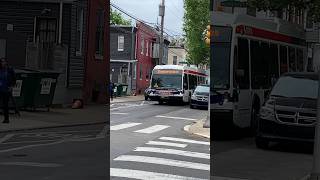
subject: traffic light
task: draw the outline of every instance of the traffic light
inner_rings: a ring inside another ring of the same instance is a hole
[[[205,36],[205,44],[208,46],[210,46],[211,34],[211,27],[209,24],[206,29]]]

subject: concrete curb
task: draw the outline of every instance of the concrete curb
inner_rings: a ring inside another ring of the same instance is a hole
[[[185,132],[190,133],[188,134],[193,134],[199,136],[209,139],[210,139],[210,135],[208,135],[200,133],[196,133],[190,132],[190,127],[195,124],[197,123],[195,122],[192,124],[184,126],[184,128],[183,128]]]
[[[105,124],[108,122],[106,121],[102,122],[86,123],[72,124],[62,125],[50,126],[46,126],[30,128],[16,129],[8,130],[4,131],[0,131],[0,133],[8,133],[13,132],[28,131],[33,130],[50,129],[58,128],[71,127],[83,126],[92,125],[96,125]]]
[[[305,176],[298,180],[309,180],[310,178],[310,174],[309,174]]]

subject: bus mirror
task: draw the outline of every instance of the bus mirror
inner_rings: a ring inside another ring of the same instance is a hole
[[[243,69],[237,69],[236,72],[236,76],[239,77],[244,77],[244,73],[245,74]]]

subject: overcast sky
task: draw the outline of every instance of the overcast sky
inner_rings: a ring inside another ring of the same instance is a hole
[[[162,0],[111,0],[111,2],[119,7],[124,10],[138,18],[151,23],[156,23],[158,18],[158,22],[160,25],[161,19],[159,15],[158,17],[158,7],[161,1]],[[183,24],[183,16],[184,12],[183,5],[183,0],[166,0],[165,3],[166,8],[164,26],[165,24],[165,30],[170,36],[177,35],[181,35],[183,32],[182,28]],[[127,16],[124,17],[128,18]]]

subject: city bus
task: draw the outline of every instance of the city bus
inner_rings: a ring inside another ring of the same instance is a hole
[[[221,12],[212,12],[211,17],[211,23],[210,58],[210,73],[211,77],[210,90],[210,117],[213,124],[214,132],[224,131],[228,128],[246,128],[251,129],[254,134],[256,127],[256,118],[261,106],[264,102],[272,86],[280,75],[286,72],[305,71],[310,63],[307,62],[307,51],[305,37],[305,33],[302,27],[284,21],[280,19],[267,20],[259,19],[246,15],[239,15],[228,14]]]
[[[164,102],[170,102],[179,103],[181,102],[186,103],[190,102],[190,99],[193,92],[197,85],[201,84],[205,84],[206,78],[207,76],[205,70],[203,70],[193,66],[181,65],[158,65],[153,68],[151,79],[148,96],[151,101],[158,101],[160,105]]]

